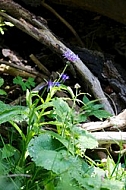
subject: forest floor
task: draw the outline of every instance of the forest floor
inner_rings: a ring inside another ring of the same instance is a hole
[[[124,81],[126,83],[126,26],[123,25],[101,15],[87,11],[82,10],[68,7],[64,6],[59,6],[53,5],[53,7],[75,30],[84,44],[84,48],[102,53],[106,56],[108,60],[112,60],[119,73]],[[13,56],[15,56],[20,59],[25,66],[41,73],[41,72],[34,62],[30,58],[31,53],[48,69],[50,73],[55,72],[61,72],[64,67],[64,63],[58,56],[45,46],[41,44],[34,39],[15,27],[7,27],[7,30],[4,35],[0,35],[0,59],[13,62],[11,57],[6,55],[6,50],[9,50]],[[42,16],[47,22],[49,28],[52,32],[54,34],[65,44],[70,47],[76,48],[80,46],[77,40],[70,30],[53,14],[44,8],[42,7],[38,7],[34,8],[30,7],[28,10],[39,16]],[[7,93],[7,98],[1,96],[1,100],[5,100],[6,103],[10,103],[25,94],[19,86],[13,84],[13,80],[17,75],[21,74],[14,71],[3,71],[2,69],[0,73],[5,82],[3,88]],[[117,95],[118,90],[114,91],[115,89],[102,81],[101,78],[98,78],[100,82],[104,92],[107,93],[111,98],[111,94],[115,93]],[[80,79],[72,75],[68,68],[67,73],[70,77],[67,83],[73,90],[76,83],[78,83],[81,85]],[[115,97],[115,105],[117,110],[117,114],[121,112],[126,106],[125,101],[121,101],[119,97],[118,101]],[[96,64],[95,71],[90,68],[93,68],[93,64],[89,68],[94,75],[99,72],[99,65]],[[39,77],[35,78],[36,85],[39,84]],[[88,90],[81,87],[81,91],[84,92]],[[24,81],[28,77],[24,75]],[[108,100],[112,103],[110,99]],[[28,8],[27,6],[24,8]]]
[[[68,7],[64,6],[53,6],[53,7],[75,30],[84,44],[84,48],[101,52],[105,55],[107,55],[108,59],[112,59],[122,78],[126,81],[126,76],[125,72],[126,68],[126,27],[123,25],[101,15],[87,11],[82,10]],[[29,57],[32,54],[34,54],[50,72],[62,70],[63,66],[64,66],[62,62],[59,57],[50,51],[49,49],[18,29],[14,27],[10,28],[8,27],[4,35],[0,36],[1,45],[0,46],[1,51],[0,52],[0,57],[4,59],[9,60],[9,58],[2,54],[2,49],[8,49],[12,51],[18,56],[27,62],[27,66],[29,66],[32,68],[38,69],[36,65],[33,63]],[[43,7],[39,7],[33,8],[30,7],[30,11],[34,13],[43,17],[47,21],[49,29],[64,43],[71,47],[78,47],[80,46],[77,40],[70,30],[57,18],[51,13]],[[5,79],[6,83],[5,86],[8,85],[13,89],[12,81],[14,77],[14,73],[6,74],[1,72],[1,76]],[[73,86],[78,82],[79,84],[79,79],[73,78],[73,76],[69,76],[71,77],[69,81],[70,85]],[[9,97],[8,98],[13,100],[19,96],[19,92],[16,97],[12,92],[10,93],[8,92]],[[98,70],[98,66],[94,69]],[[85,91],[85,88],[80,90]],[[119,110],[123,109],[122,106]],[[103,87],[106,88],[106,86]]]

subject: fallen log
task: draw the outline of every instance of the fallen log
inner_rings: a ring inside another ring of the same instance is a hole
[[[45,24],[45,23],[44,19],[39,17],[39,19],[28,11],[26,10],[18,4],[11,0],[0,0],[0,9],[4,9],[7,13],[1,12],[0,11],[0,15],[4,17],[4,18],[12,23],[18,28],[29,35],[41,43],[45,45],[58,55],[64,60],[63,55],[67,53],[68,52],[74,57],[76,57],[76,55],[60,41],[54,36]],[[83,83],[83,86],[87,85],[94,96],[95,98],[99,100],[101,104],[103,104],[105,110],[109,112],[114,115],[114,112],[110,104],[105,96],[103,91],[102,90],[99,80],[95,77],[81,60],[82,59],[78,59],[70,61],[72,66],[74,67],[78,74],[81,81],[82,79]]]
[[[117,131],[124,130],[126,127],[126,108],[125,110],[116,116],[111,117],[104,121],[88,122],[89,123],[80,124],[79,126],[86,130],[93,132],[94,131],[105,130],[103,129],[109,128],[109,130],[119,130]]]
[[[95,132],[91,134],[96,138],[99,143],[99,145],[106,144],[117,144],[115,143],[119,144],[120,143],[125,144],[126,142],[126,132]]]

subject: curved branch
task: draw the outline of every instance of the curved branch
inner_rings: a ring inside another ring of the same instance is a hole
[[[75,54],[54,36],[51,32],[43,23],[34,16],[34,19],[30,20],[30,22],[26,21],[29,20],[21,19],[25,17],[20,13],[22,12],[18,11],[18,19],[12,17],[5,13],[1,12],[0,11],[0,15],[7,19],[7,20],[11,22],[18,28],[34,38],[35,39],[41,43],[45,45],[60,56],[61,56],[67,51],[71,51],[71,52],[75,57],[76,55]],[[79,60],[73,61],[71,63],[79,75],[80,80],[82,80],[84,85],[82,86],[88,85],[92,93],[96,99],[99,99],[100,103],[103,104],[105,110],[106,110],[112,114],[114,115],[114,112],[110,104],[104,94],[101,87],[99,80],[95,77],[81,60],[82,59],[77,59]],[[15,10],[19,9],[19,5],[11,0],[1,0],[0,3],[0,9],[2,8],[6,9],[7,12],[12,15]],[[5,2],[9,4],[8,6],[6,4],[5,8],[3,5],[5,5]],[[26,9],[23,9],[23,14],[25,10]],[[28,14],[28,11],[26,11],[26,14]],[[27,18],[29,17],[31,16],[27,16]]]

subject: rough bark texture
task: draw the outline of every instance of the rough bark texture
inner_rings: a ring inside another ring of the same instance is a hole
[[[34,15],[30,13],[19,5],[20,4],[15,3],[11,0],[0,0],[0,9],[5,9],[8,14],[2,12],[0,12],[0,15],[7,19],[8,21],[12,22],[15,26],[35,39],[41,43],[45,45],[61,57],[64,57],[62,56],[65,52],[70,51],[75,57],[75,54],[61,42],[55,37],[44,23],[42,18],[38,20],[38,18]],[[90,71],[83,62],[80,59],[75,61],[71,62],[71,65],[74,67],[78,74],[80,79],[84,82],[83,83],[84,87],[86,83],[88,86],[95,98],[100,100],[104,107],[104,109],[108,111],[114,115],[114,112],[110,104],[106,98],[103,92],[99,81]],[[11,16],[7,15],[9,14],[13,16]]]

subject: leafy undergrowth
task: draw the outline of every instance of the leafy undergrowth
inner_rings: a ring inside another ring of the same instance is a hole
[[[86,122],[89,116],[94,116],[99,119],[106,118],[111,115],[102,109],[102,105],[98,104],[96,100],[92,101],[89,100],[87,95],[82,93],[80,95],[77,87],[75,95],[71,88],[63,84],[68,77],[67,75],[62,73],[59,77],[59,79],[53,82],[49,81],[46,86],[41,88],[41,93],[27,90],[26,93],[26,106],[13,106],[6,104],[2,101],[0,101],[0,121],[1,127],[4,126],[8,127],[8,133],[7,135],[8,139],[1,135],[0,146],[0,190],[17,190],[21,189],[32,190],[66,190],[64,189],[73,190],[110,190],[114,189],[121,190],[125,190],[125,183],[126,173],[124,169],[122,168],[120,163],[116,164],[109,156],[106,163],[100,167],[98,166],[97,162],[89,158],[85,153],[87,149],[92,149],[98,146],[97,140],[88,132],[77,126],[79,123]],[[55,97],[56,91],[64,91],[68,93],[70,98],[59,97]],[[79,112],[74,111],[76,102],[81,108]],[[72,100],[73,104],[72,107],[69,106],[68,100]],[[83,96],[82,100],[78,99],[79,95]],[[1,78],[0,85],[4,82]],[[27,88],[26,83],[22,84]],[[0,91],[3,96],[4,92]]]

